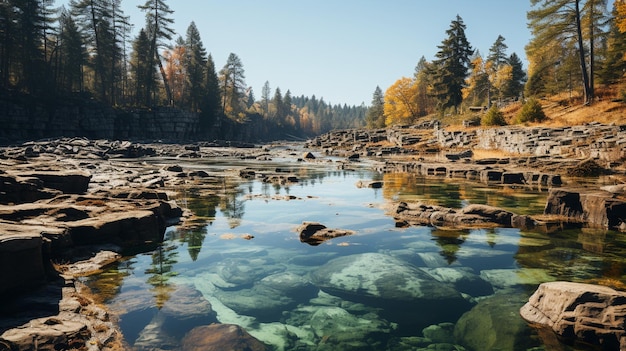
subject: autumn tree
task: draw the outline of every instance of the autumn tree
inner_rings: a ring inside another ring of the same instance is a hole
[[[433,63],[433,68],[431,71],[433,82],[433,88],[432,95],[438,102],[438,106],[441,113],[449,108],[453,108],[456,114],[458,111],[458,107],[463,101],[462,90],[469,71],[470,60],[473,50],[465,35],[466,26],[461,17],[457,15],[456,19],[452,21],[450,27],[446,32],[447,36],[438,47],[439,51],[436,54],[436,59]]]
[[[468,101],[471,105],[475,106],[490,105],[491,95],[491,85],[487,63],[483,58],[478,50],[476,52],[471,60],[471,69],[466,80],[466,85],[462,90],[464,101]]]
[[[614,8],[615,20],[616,29],[623,33],[626,32],[626,1],[622,0],[615,0]]]
[[[164,69],[170,87],[172,100],[172,104],[182,108],[186,108],[185,101],[189,95],[187,90],[188,86],[187,81],[188,76],[185,63],[187,55],[187,48],[183,39],[179,37],[172,49],[166,50],[163,51],[163,58],[165,62]]]
[[[413,122],[418,116],[418,111],[416,103],[417,90],[417,86],[412,78],[403,77],[398,80],[387,89],[384,96],[384,107],[385,125],[402,124],[407,124]]]
[[[419,117],[425,116],[430,113],[434,112],[435,107],[435,103],[429,93],[430,87],[432,84],[429,72],[431,65],[422,55],[416,66],[414,76],[416,87],[416,97],[417,113]]]
[[[366,119],[366,124],[368,128],[385,128],[385,123],[384,106],[385,104],[384,95],[380,87],[378,85],[373,93],[371,105],[367,112],[365,119]]]

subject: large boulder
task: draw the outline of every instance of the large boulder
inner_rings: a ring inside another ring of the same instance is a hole
[[[302,276],[293,273],[285,272],[270,275],[255,283],[251,288],[247,288],[236,290],[231,290],[224,292],[217,292],[216,296],[223,304],[237,312],[238,314],[255,316],[259,321],[271,322],[280,319],[284,311],[292,309],[299,304],[307,301],[318,293],[318,289]]]
[[[606,350],[626,350],[626,292],[617,291],[608,287],[588,284],[558,281],[541,284],[525,305],[520,310],[520,316],[533,325],[543,327],[553,331],[561,338],[572,341],[578,341],[599,346]]]
[[[362,302],[383,308],[382,313],[389,319],[411,327],[424,327],[428,325],[446,321],[453,321],[472,306],[452,286],[438,281],[424,271],[408,263],[387,255],[376,253],[367,253],[341,257],[332,260],[312,273],[312,281],[325,292],[357,302]]]
[[[623,199],[615,198],[614,193],[607,191],[594,191],[570,189],[552,189],[549,194],[543,214],[564,216],[572,220],[586,223],[592,226],[613,229],[618,228],[626,223],[623,214],[626,213],[626,203]]]
[[[0,295],[10,292],[39,285],[46,280],[46,263],[42,254],[44,251],[44,239],[41,233],[63,233],[62,229],[51,227],[10,223],[0,221],[0,267],[4,267],[0,272]]]

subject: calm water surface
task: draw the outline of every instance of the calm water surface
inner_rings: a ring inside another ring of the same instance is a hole
[[[104,298],[111,309],[121,314],[120,323],[127,342],[136,350],[178,349],[185,334],[194,327],[214,323],[236,324],[276,350],[582,350],[584,347],[559,344],[526,326],[517,313],[540,282],[559,280],[591,282],[611,281],[617,285],[624,281],[624,240],[614,232],[586,229],[578,229],[524,232],[517,229],[446,230],[429,227],[397,228],[389,212],[396,201],[421,201],[449,207],[459,208],[471,203],[482,203],[505,208],[520,214],[540,214],[543,210],[547,193],[524,188],[520,189],[415,177],[411,174],[380,174],[364,170],[311,169],[302,167],[293,169],[300,181],[289,185],[275,185],[253,180],[224,183],[223,195],[200,196],[191,191],[185,192],[177,201],[200,215],[203,224],[194,229],[169,228],[164,244],[149,252],[130,256],[113,269],[88,281],[89,285]],[[295,228],[305,221],[319,222],[330,228],[354,230],[356,234],[333,239],[317,246],[301,243]],[[356,182],[382,179],[385,185],[381,189],[357,188]],[[406,296],[402,291],[412,291],[411,282],[418,282],[427,296]],[[445,290],[445,297],[432,298]]]

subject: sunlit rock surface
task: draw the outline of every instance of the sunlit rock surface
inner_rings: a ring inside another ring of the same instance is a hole
[[[533,325],[550,329],[559,336],[565,339],[583,342],[594,345],[601,346],[606,350],[626,349],[626,292],[617,291],[608,287],[588,284],[558,281],[541,284],[525,305],[520,310],[521,317]]]

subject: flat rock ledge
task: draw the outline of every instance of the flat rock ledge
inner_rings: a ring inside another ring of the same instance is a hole
[[[439,227],[470,228],[500,227],[531,228],[538,224],[535,220],[528,216],[518,215],[506,210],[488,205],[472,204],[460,209],[456,209],[419,202],[413,203],[400,202],[397,205],[393,214],[397,227],[423,225]]]
[[[599,346],[604,350],[626,350],[626,292],[617,291],[608,287],[588,284],[558,281],[541,284],[529,300],[520,310],[521,317],[532,325],[540,329],[544,328],[553,331],[558,337],[566,340]]]

